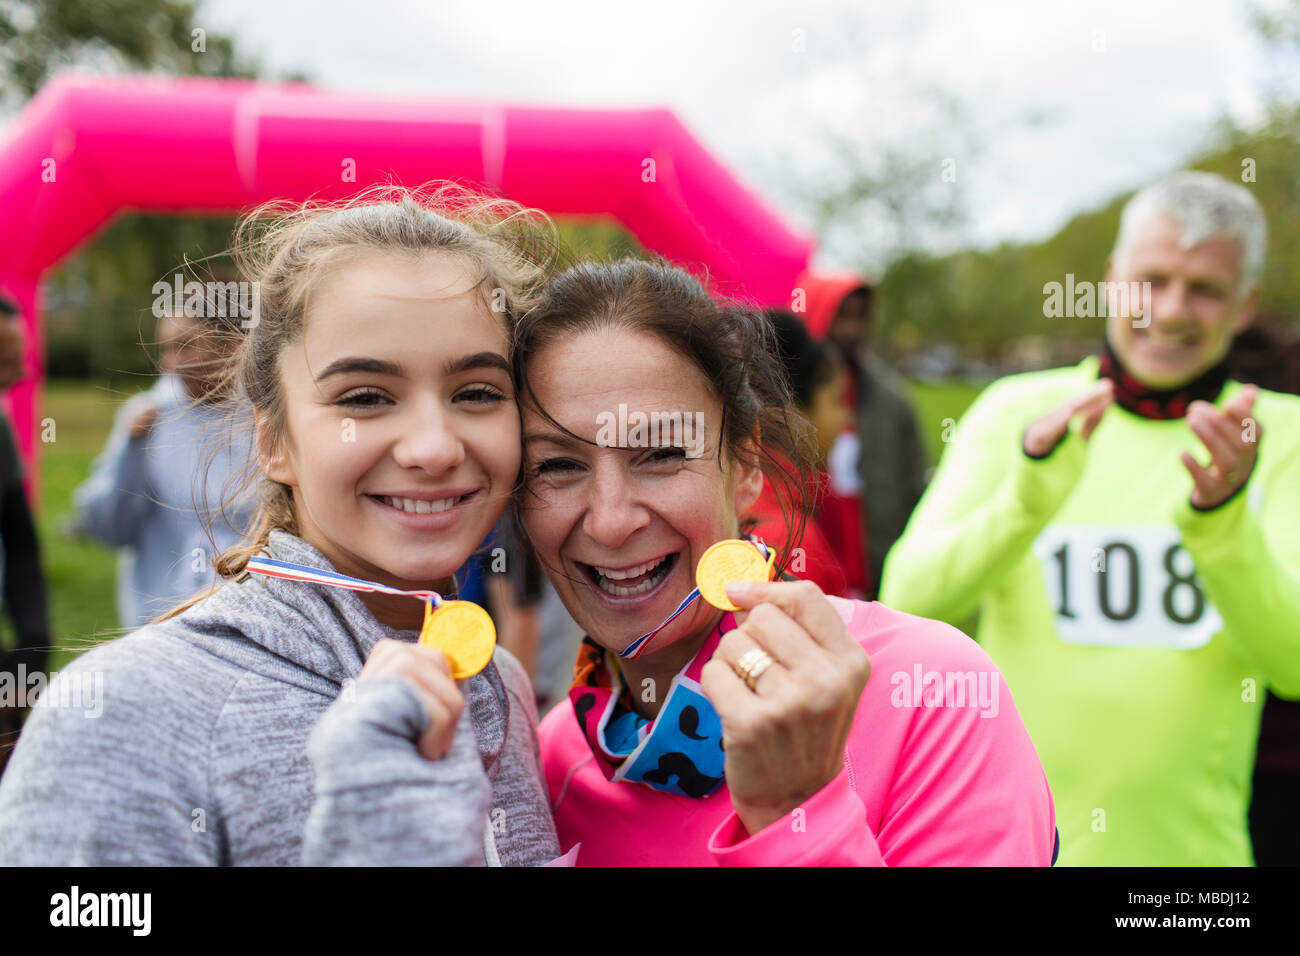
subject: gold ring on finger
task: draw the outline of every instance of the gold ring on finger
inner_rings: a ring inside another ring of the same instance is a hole
[[[762,675],[775,661],[766,651],[756,647],[744,653],[738,660],[733,668],[735,672],[747,685],[751,690],[756,692],[756,683]]]

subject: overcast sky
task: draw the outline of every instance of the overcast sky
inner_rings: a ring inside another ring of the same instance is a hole
[[[980,152],[957,158],[958,179],[972,216],[968,237],[977,243],[1046,237],[1078,211],[1173,168],[1205,144],[1213,121],[1225,112],[1246,123],[1258,117],[1263,94],[1284,87],[1297,92],[1295,65],[1265,51],[1250,23],[1251,0],[1024,0],[978,3],[944,0],[922,2],[726,0],[576,0],[204,0],[198,24],[230,33],[273,74],[301,68],[321,86],[344,90],[578,105],[667,105],[747,182],[800,227],[812,224],[806,192],[838,174],[827,143],[829,130],[854,139],[865,163],[883,146],[933,140],[935,92],[957,97]],[[837,241],[821,255],[822,266],[853,265],[851,245]]]

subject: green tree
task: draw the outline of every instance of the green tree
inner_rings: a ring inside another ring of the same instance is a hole
[[[138,72],[167,75],[255,78],[261,71],[257,62],[240,54],[232,37],[204,26],[199,3],[176,0],[0,0],[0,108],[14,112],[64,67],[107,73]],[[51,276],[45,286],[48,369],[52,375],[115,375],[152,372],[154,360],[140,345],[154,338],[154,320],[150,310],[153,283],[177,271],[185,259],[198,259],[222,252],[229,241],[231,220],[174,216],[124,216],[113,223]]]
[[[7,107],[33,96],[58,70],[70,67],[90,68],[103,72],[137,71],[187,75],[252,77],[260,72],[256,63],[238,56],[231,37],[206,29],[197,17],[197,3],[174,0],[11,0],[0,4],[0,92]]]
[[[823,135],[837,169],[826,181],[805,192],[803,198],[812,213],[815,233],[824,240],[837,233],[850,233],[846,246],[867,274],[881,274],[896,260],[928,250],[945,241],[951,246],[968,222],[963,179],[959,176],[958,163],[963,169],[978,155],[979,147],[965,116],[969,115],[959,98],[926,88],[917,95],[928,106],[917,128],[893,140],[874,130],[869,141],[829,131]]]

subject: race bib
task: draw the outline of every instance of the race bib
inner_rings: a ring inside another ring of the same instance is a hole
[[[1036,540],[1032,549],[1042,564],[1046,594],[1055,616],[1057,633],[1063,641],[1083,645],[1193,649],[1206,645],[1224,624],[1196,578],[1194,563],[1174,526],[1048,525]]]

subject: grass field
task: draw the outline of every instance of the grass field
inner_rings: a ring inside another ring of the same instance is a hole
[[[54,420],[54,441],[41,445],[39,508],[36,517],[46,575],[51,625],[56,648],[49,669],[58,670],[70,657],[96,642],[116,635],[118,624],[114,597],[116,562],[115,553],[92,542],[70,538],[62,530],[73,514],[73,492],[88,475],[109,434],[116,410],[131,392],[101,384],[78,381],[50,381],[45,392],[43,416]],[[915,384],[913,390],[920,427],[932,464],[941,450],[944,418],[958,419],[979,390],[962,384]],[[6,643],[12,639],[10,623],[3,622]]]
[[[979,387],[957,382],[934,384],[912,383],[911,388],[919,426],[931,465],[936,464],[943,445],[944,423],[946,419],[958,420],[979,393]]]

